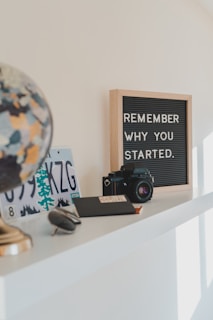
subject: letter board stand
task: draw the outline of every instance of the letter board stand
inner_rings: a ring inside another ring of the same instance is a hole
[[[149,169],[155,180],[155,190],[184,190],[191,189],[192,185],[192,136],[191,132],[192,128],[191,115],[192,95],[161,93],[124,90],[110,90],[110,155],[111,171],[119,170],[121,165],[131,162],[141,162],[142,166]]]

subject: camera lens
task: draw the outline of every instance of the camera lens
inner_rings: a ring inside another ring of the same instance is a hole
[[[145,202],[151,199],[153,192],[153,187],[149,181],[139,180],[140,181],[136,180],[133,184],[132,183],[129,189],[129,196],[132,202],[139,203],[137,202],[141,203]]]
[[[138,193],[140,197],[145,197],[150,193],[150,189],[147,185],[143,183],[144,184],[141,184],[138,188]]]

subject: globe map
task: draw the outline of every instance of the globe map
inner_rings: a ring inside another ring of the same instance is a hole
[[[11,66],[0,63],[0,192],[5,192],[22,184],[32,176],[41,165],[47,154],[52,140],[53,125],[52,118],[48,104],[42,92],[34,82],[34,81],[21,71]]]

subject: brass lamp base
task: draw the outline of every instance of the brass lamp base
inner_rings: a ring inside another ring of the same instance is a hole
[[[4,222],[1,216],[0,217],[0,256],[12,255],[16,255],[31,248],[32,246],[32,240],[30,236],[24,233],[18,228],[11,226],[10,226]]]

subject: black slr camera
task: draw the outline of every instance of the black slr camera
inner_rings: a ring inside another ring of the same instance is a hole
[[[147,201],[151,199],[153,192],[153,187],[154,179],[151,175],[149,170],[147,168],[143,168],[140,163],[129,163],[122,166],[119,171],[115,171],[111,173],[106,177],[103,177],[103,196],[112,195],[118,195],[123,194],[127,195],[131,202],[136,203],[142,203]]]

